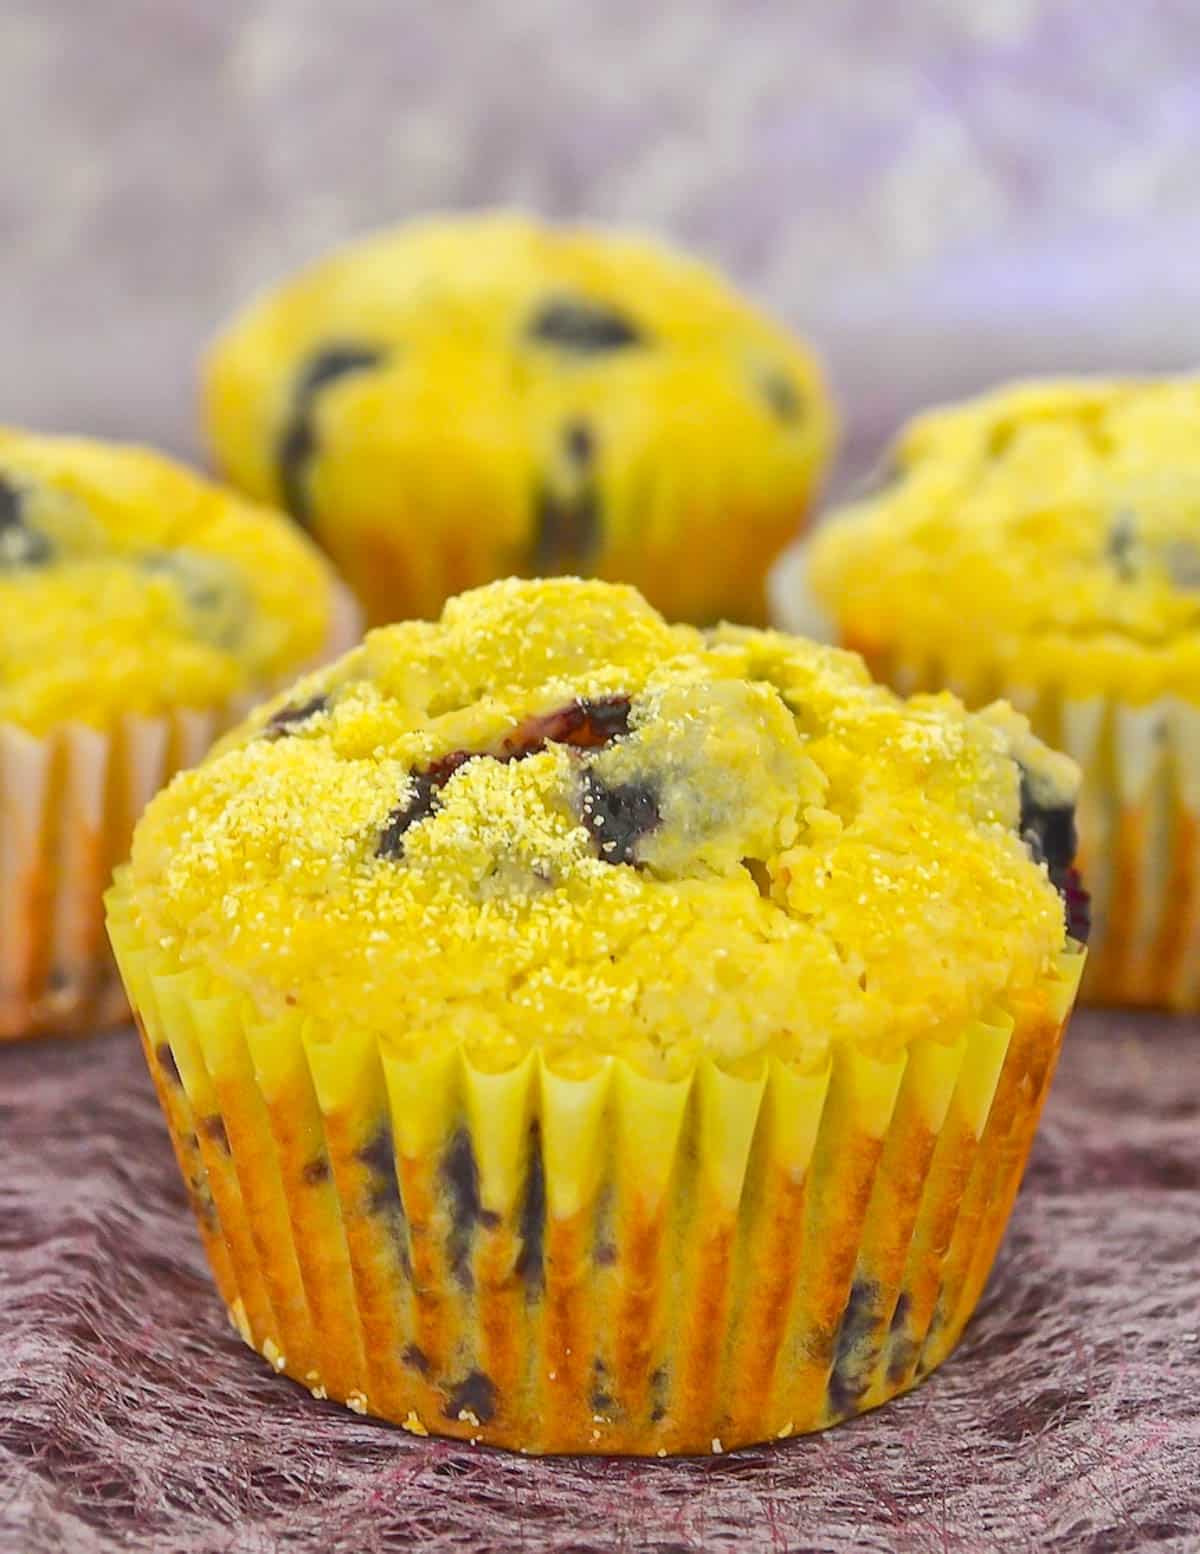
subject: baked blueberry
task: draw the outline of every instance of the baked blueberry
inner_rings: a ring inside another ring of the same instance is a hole
[[[317,448],[315,421],[316,401],[321,393],[344,377],[372,369],[385,360],[388,352],[367,345],[343,342],[328,345],[312,356],[300,373],[293,391],[290,413],[280,437],[278,455],[280,485],[285,505],[295,518],[306,523],[311,515],[307,487],[308,466]]]
[[[610,305],[580,297],[556,297],[542,304],[529,322],[528,335],[533,341],[566,352],[587,355],[615,351],[646,344],[644,333],[627,313]]]
[[[45,564],[53,555],[53,548],[48,538],[26,522],[23,513],[23,492],[19,487],[0,475],[0,568],[33,567]]]

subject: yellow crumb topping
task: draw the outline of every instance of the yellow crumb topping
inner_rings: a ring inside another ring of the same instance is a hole
[[[1075,768],[1042,748],[1011,708],[971,716],[949,695],[902,700],[870,681],[858,657],[772,632],[668,626],[630,587],[566,580],[498,583],[450,601],[440,621],[392,626],[262,710],[153,801],[139,826],[122,892],[151,940],[249,994],[263,1017],[298,1009],[318,1037],[366,1031],[408,1056],[459,1043],[480,1067],[503,1070],[536,1046],[559,1072],[586,1073],[605,1054],[623,1054],[648,1074],[679,1074],[705,1054],[732,1068],[771,1052],[803,1066],[823,1061],[831,1041],[851,1041],[886,1054],[918,1035],[949,1033],[1040,978],[1065,941],[1062,901],[1017,834],[1022,769],[1048,805],[1073,802]]]
[[[1079,695],[1111,691],[1138,702],[1172,692],[1195,699],[1200,695],[1200,380],[1049,381],[1008,388],[977,400],[919,417],[902,433],[882,488],[838,513],[813,541],[809,565],[812,590],[838,621],[847,641],[866,650],[896,649],[923,662],[937,654],[968,675],[973,664],[994,665],[1010,684],[1061,684]]]
[[[447,595],[499,576],[582,572],[636,583],[659,608],[680,619],[759,618],[768,562],[794,534],[829,455],[833,432],[830,400],[810,351],[761,315],[710,269],[646,240],[492,214],[415,223],[355,242],[252,303],[214,345],[206,370],[206,415],[212,444],[230,479],[255,497],[285,504],[327,547],[378,622],[437,613]]]
[[[244,501],[146,449],[0,430],[0,719],[40,735],[69,720],[104,728],[126,713],[153,715],[169,707],[212,707],[294,671],[319,651],[330,624],[332,575],[313,548],[280,515]]]

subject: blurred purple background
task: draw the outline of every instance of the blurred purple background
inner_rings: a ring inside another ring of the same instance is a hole
[[[145,438],[196,455],[193,404],[195,354],[219,321],[250,292],[346,235],[433,208],[503,203],[661,230],[720,263],[781,316],[814,336],[833,370],[854,440],[847,464],[866,459],[908,408],[1020,371],[1188,366],[1200,355],[1200,85],[1200,6],[1193,0],[842,0],[822,5],[784,0],[503,0],[338,0],[4,0],[0,7],[0,330],[6,345],[0,420]]]

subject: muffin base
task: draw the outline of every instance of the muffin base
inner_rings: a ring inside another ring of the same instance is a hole
[[[922,1379],[953,1347],[981,1292],[1015,1197],[1084,960],[1069,953],[1027,997],[962,1031],[920,1041],[891,1063],[845,1048],[820,1072],[802,1075],[772,1060],[754,1077],[734,1077],[706,1061],[688,1081],[650,1081],[615,1059],[584,1080],[556,1076],[535,1052],[509,1073],[482,1073],[454,1049],[417,1063],[398,1061],[385,1044],[347,1032],[317,1041],[298,1012],[264,1023],[246,998],[199,969],[182,971],[138,930],[120,880],[109,896],[111,936],[215,1278],[239,1334],[271,1364],[313,1391],[410,1429],[536,1452],[707,1453],[822,1428],[882,1403]]]
[[[107,731],[68,723],[39,738],[14,725],[0,722],[0,1041],[44,1034],[80,1034],[102,1029],[127,1017],[127,1004],[104,931],[103,894],[117,865],[126,858],[133,827],[145,804],[175,772],[200,760],[216,737],[271,691],[267,688],[217,708],[176,710],[159,717],[125,717]],[[337,586],[328,641],[320,660],[346,650],[359,636],[360,615],[347,589]]]

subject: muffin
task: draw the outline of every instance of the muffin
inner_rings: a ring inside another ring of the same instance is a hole
[[[221,1294],[247,1344],[314,1392],[410,1428],[537,1452],[704,1453],[826,1426],[911,1387],[950,1351],[981,1291],[1016,1191],[1082,963],[1082,910],[1067,847],[1076,773],[1004,705],[970,716],[949,695],[903,701],[871,682],[857,657],[751,628],[670,627],[629,587],[569,579],[495,584],[451,601],[439,622],[396,625],[260,711],[150,804],[109,900],[109,929]]]
[[[582,572],[635,584],[667,614],[705,624],[722,617],[761,622],[768,563],[797,531],[830,450],[830,403],[810,353],[701,265],[642,239],[539,225],[515,216],[494,214],[412,224],[356,242],[251,304],[214,346],[206,369],[205,402],[210,441],[229,480],[256,498],[280,503],[319,540],[358,593],[373,623],[437,614],[448,595],[499,577]]]
[[[1072,754],[1084,773],[1079,819],[1081,864],[1096,917],[1084,995],[1102,1002],[1200,1009],[1200,381],[1049,382],[1008,388],[973,402],[921,416],[900,435],[887,483],[840,513],[778,580],[782,621],[813,624],[806,593],[834,626],[836,639],[862,652],[874,672],[904,690],[950,687],[972,705],[1004,695],[1028,714],[1038,735]]]
[[[171,772],[202,755],[215,730],[243,715],[250,701],[354,639],[355,608],[317,552],[281,517],[221,491],[146,450],[0,430],[0,1039],[92,1027],[117,1019],[126,1006],[104,936],[102,898],[114,865],[125,857],[133,824],[145,801]]]

